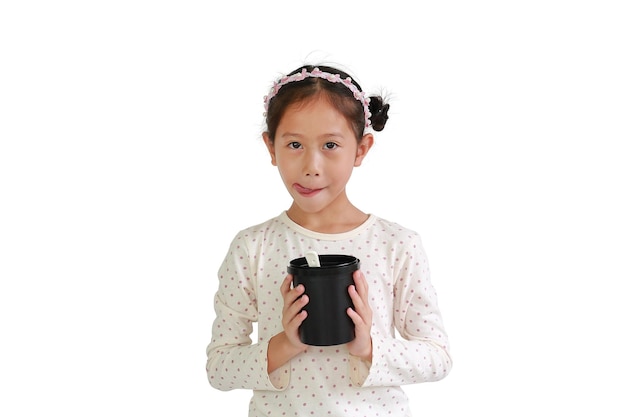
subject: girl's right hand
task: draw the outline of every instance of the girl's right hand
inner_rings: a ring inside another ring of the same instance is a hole
[[[282,318],[283,331],[277,334],[270,339],[267,352],[267,368],[268,374],[270,374],[307,348],[307,345],[303,344],[299,337],[299,328],[303,320],[307,317],[307,313],[301,309],[308,303],[308,297],[303,294],[304,288],[301,284],[295,288],[291,288],[293,279],[292,275],[287,275],[280,287],[280,289],[284,302]]]
[[[281,285],[280,289],[284,302],[282,318],[282,323],[285,335],[290,343],[299,350],[304,350],[307,346],[301,342],[299,335],[299,328],[303,321],[307,316],[307,312],[301,309],[309,302],[308,295],[303,295],[304,289],[302,283],[294,288],[291,288],[293,278],[291,274],[288,274]]]

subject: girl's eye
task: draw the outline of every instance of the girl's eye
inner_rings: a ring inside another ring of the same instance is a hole
[[[288,144],[288,148],[289,147],[293,149],[297,149],[301,148],[302,145],[298,142],[292,142]]]
[[[338,145],[336,143],[332,142],[329,142],[324,145],[325,150],[326,149],[333,149],[337,147]]]

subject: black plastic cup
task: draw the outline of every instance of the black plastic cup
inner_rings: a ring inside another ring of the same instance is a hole
[[[328,346],[346,343],[354,339],[355,335],[353,321],[347,314],[348,307],[354,308],[352,301],[348,293],[348,287],[354,284],[353,273],[360,268],[360,260],[353,256],[343,255],[319,255],[321,267],[309,267],[304,257],[291,260],[287,269],[288,273],[292,274],[294,287],[300,284],[304,285],[305,293],[309,298],[309,303],[302,309],[307,311],[307,316],[299,328],[300,339],[304,344],[318,346]]]

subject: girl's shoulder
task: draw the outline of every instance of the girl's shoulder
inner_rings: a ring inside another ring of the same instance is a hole
[[[284,223],[281,219],[282,215],[279,215],[264,221],[260,223],[249,226],[242,229],[236,234],[235,239],[254,239],[264,235],[272,234],[281,229],[285,227]]]
[[[389,238],[393,238],[394,240],[401,239],[415,239],[420,240],[420,236],[418,232],[410,228],[393,221],[380,217],[376,217],[375,221],[372,224],[372,228],[374,232],[382,236]]]

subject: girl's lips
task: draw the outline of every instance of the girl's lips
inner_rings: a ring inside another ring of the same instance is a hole
[[[296,183],[293,187],[297,193],[298,192],[301,195],[306,197],[310,197],[316,195],[322,189],[312,189],[305,187],[301,186],[301,185]]]

